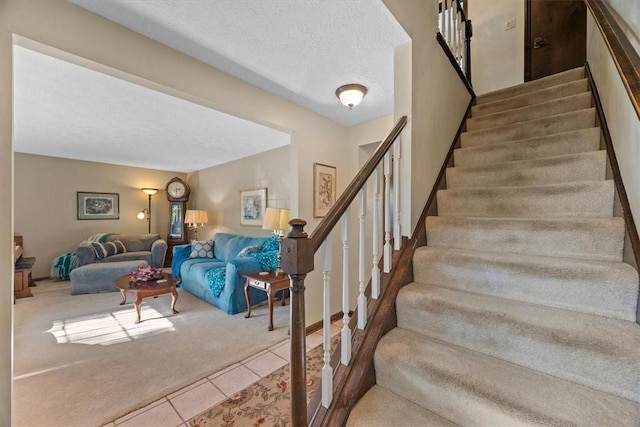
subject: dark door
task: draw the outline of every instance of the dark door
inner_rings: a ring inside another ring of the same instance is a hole
[[[525,81],[533,80],[563,71],[584,65],[586,60],[586,6],[583,0],[526,0],[525,45]]]

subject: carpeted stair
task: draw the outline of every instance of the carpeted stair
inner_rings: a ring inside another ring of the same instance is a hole
[[[479,97],[454,156],[455,167],[446,170],[447,188],[437,193],[438,216],[426,218],[427,246],[418,248],[413,257],[414,281],[402,288],[396,301],[397,327],[380,339],[375,354],[376,385],[359,401],[350,414],[348,426],[444,426],[455,425],[492,426],[537,425],[640,426],[640,327],[636,322],[639,282],[637,269],[623,262],[625,227],[623,218],[614,216],[615,186],[607,177],[606,153],[600,149],[600,136],[583,67]]]

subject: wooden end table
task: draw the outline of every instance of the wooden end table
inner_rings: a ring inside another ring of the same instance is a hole
[[[171,293],[172,297],[171,309],[174,314],[179,314],[175,309],[175,305],[178,298],[178,294],[176,290],[176,285],[178,278],[170,274],[164,274],[164,279],[159,281],[137,282],[131,282],[128,275],[122,276],[116,279],[115,284],[120,291],[122,298],[120,305],[126,304],[126,293],[130,292],[135,295],[134,305],[136,310],[137,316],[136,324],[141,322],[141,303],[144,298]]]
[[[268,295],[269,313],[269,323],[268,330],[273,331],[273,312],[274,294],[278,291],[283,291],[282,300],[282,305],[285,306],[285,299],[284,290],[288,289],[290,281],[287,274],[277,275],[272,271],[265,274],[258,273],[243,275],[246,279],[245,290],[245,294],[247,305],[247,313],[244,318],[249,318],[251,315],[251,304],[249,288],[257,289],[266,292]]]

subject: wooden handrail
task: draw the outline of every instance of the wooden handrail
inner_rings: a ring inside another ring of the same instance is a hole
[[[463,42],[465,47],[464,50],[465,54],[464,63],[465,68],[463,71],[461,67],[441,31],[439,31],[437,35],[437,39],[447,56],[467,87],[474,97],[473,91],[471,87],[471,40],[473,33],[472,21],[468,19],[460,2],[460,0],[450,0],[456,2],[456,12],[460,14],[461,22],[464,27],[465,40]],[[443,12],[443,4],[441,1],[438,5],[439,13]],[[451,9],[451,5],[447,8],[444,8],[444,10]]]
[[[318,249],[336,225],[346,210],[354,200],[360,190],[365,184],[384,156],[405,127],[407,123],[407,116],[402,116],[389,134],[378,147],[374,153],[331,208],[325,217],[312,233],[309,237],[314,254]]]
[[[637,115],[640,119],[640,57],[633,47],[610,11],[601,0],[585,0],[602,34],[618,70],[624,86],[633,105]]]
[[[456,60],[447,43],[442,34],[439,31],[436,36],[438,42],[463,83],[471,95],[474,100],[476,95],[471,85],[470,81],[465,74]],[[467,64],[468,72],[470,75],[470,65]]]

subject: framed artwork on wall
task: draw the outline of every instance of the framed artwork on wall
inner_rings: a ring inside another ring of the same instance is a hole
[[[314,163],[313,168],[313,173],[314,177],[313,182],[313,187],[314,217],[324,217],[336,201],[336,190],[337,184],[336,171],[336,167],[318,163]]]
[[[262,226],[267,202],[267,188],[261,188],[263,189],[247,190],[240,191],[240,201],[241,219],[240,221],[241,225],[250,226]]]
[[[106,220],[119,219],[119,193],[82,192],[77,192],[77,220]]]

